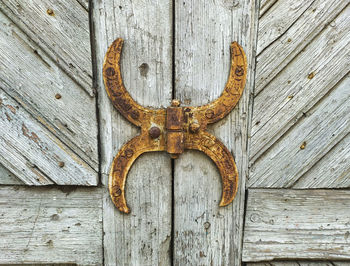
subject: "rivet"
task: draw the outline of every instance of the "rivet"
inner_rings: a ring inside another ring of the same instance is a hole
[[[59,161],[59,167],[62,168],[65,166],[65,163],[61,161],[60,163]]]
[[[110,77],[110,76],[114,76],[115,75],[115,71],[114,68],[110,67],[109,66],[106,70],[106,75]]]
[[[189,127],[190,131],[193,133],[199,132],[197,131],[200,129],[200,125],[197,123],[191,123]]]
[[[173,107],[176,107],[180,106],[180,101],[177,99],[173,99],[171,103],[172,108]]]
[[[159,137],[161,133],[160,129],[157,127],[151,127],[149,130],[149,134],[151,138],[155,139]]]
[[[133,156],[134,152],[132,149],[127,149],[125,152],[126,157],[131,158]]]
[[[121,189],[119,188],[118,187],[115,191],[115,196],[120,196],[122,193]]]
[[[214,111],[210,109],[208,109],[205,114],[206,118],[210,119],[214,117]]]

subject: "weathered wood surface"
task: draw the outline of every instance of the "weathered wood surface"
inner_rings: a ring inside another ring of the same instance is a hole
[[[203,105],[219,97],[223,90],[229,74],[230,58],[230,45],[232,41],[237,41],[243,48],[247,54],[249,70],[246,88],[238,104],[228,117],[209,128],[226,146],[233,153],[238,169],[240,182],[237,195],[233,203],[223,208],[218,206],[222,190],[219,172],[209,158],[199,152],[187,151],[175,160],[174,181],[174,265],[241,265],[241,242],[243,223],[245,180],[247,172],[247,143],[249,112],[249,97],[253,87],[254,52],[257,29],[257,1],[251,1],[184,1],[175,1],[175,97],[181,100],[184,105]]]
[[[314,0],[316,1],[300,0],[296,1],[290,0],[275,1],[271,0],[263,1],[260,11],[261,18],[259,20],[258,44],[256,70],[256,81],[255,94],[260,93],[293,59],[297,55],[312,42],[315,37],[322,33],[325,27],[332,22],[335,18],[347,5],[349,1],[344,1]],[[277,5],[270,6],[266,10],[264,7],[273,2]],[[303,12],[298,11],[303,9]]]
[[[87,0],[65,0],[61,1],[49,0],[33,0],[29,1],[13,0],[0,1],[0,9],[18,26],[46,53],[52,58],[69,77],[75,81],[90,95],[94,95],[94,91],[92,85],[92,74],[90,44],[88,4]]]
[[[16,184],[17,185],[22,184],[23,186],[24,182],[19,179],[5,167],[1,164],[0,165],[0,183],[3,184],[7,185]]]
[[[349,69],[349,40],[348,35],[350,7],[344,8],[346,1],[323,1],[319,3],[315,2],[291,25],[285,33],[280,35],[278,40],[266,47],[262,53],[258,56],[256,84],[257,95],[254,100],[250,157],[251,168],[248,187],[291,187],[331,150],[350,132],[350,127],[348,115],[349,97],[349,80],[347,76]],[[266,80],[265,74],[267,70],[262,70],[267,66],[271,70],[276,68],[275,61],[281,62],[281,57],[286,58],[283,62],[287,64],[280,72],[274,73],[272,78],[259,89],[260,78]],[[333,176],[333,180],[328,178],[328,182],[324,181],[322,187],[348,187],[347,182],[343,182],[343,176]],[[314,25],[310,22],[316,19],[317,31],[313,38],[304,36],[301,40],[301,32],[309,31],[307,24]],[[307,181],[303,176],[303,185],[299,183],[298,188],[309,188],[315,183],[310,175]],[[289,54],[288,45],[295,47],[303,45],[303,50],[298,53]],[[341,165],[328,165],[328,169],[340,167],[346,171],[350,165],[348,161]],[[315,13],[325,14],[332,19],[327,25]],[[279,9],[272,8],[267,12],[275,12],[277,17]],[[327,162],[343,162],[330,157]],[[305,149],[299,148],[306,142]],[[263,57],[268,52],[269,58]],[[276,44],[284,44],[277,47]]]
[[[349,236],[350,228],[350,191],[346,190],[296,190],[274,189],[250,189],[248,192],[243,250],[243,261],[264,261],[289,259],[328,260],[350,260],[350,240]]]
[[[262,51],[274,42],[284,34],[303,13],[312,5],[313,1],[297,0],[292,1],[288,0],[283,0],[281,1],[277,1],[272,5],[271,5],[269,10],[266,13],[265,10],[266,6],[272,2],[267,3],[263,3],[259,20],[258,38],[257,49],[257,54],[261,54]]]
[[[350,264],[349,262],[341,261],[273,261],[271,262],[261,262],[251,263],[247,263],[246,266],[347,266]]]
[[[61,141],[57,138],[43,125],[39,123],[20,105],[0,88],[0,115],[1,119],[0,134],[0,160],[8,169],[22,180],[25,184],[34,185],[39,185],[58,184],[65,185],[70,184],[89,185],[93,185],[97,183],[97,173],[90,166],[77,156]]]
[[[103,177],[104,192],[103,207],[104,233],[104,259],[106,265],[171,265],[170,247],[171,237],[172,188],[171,159],[164,153],[151,153],[145,154],[138,159],[129,172],[126,184],[126,198],[131,209],[131,214],[127,215],[120,213],[112,203],[107,189],[109,172],[112,161],[121,146],[138,134],[137,128],[128,122],[115,110],[106,94],[102,79],[102,64],[107,48],[117,37],[125,39],[121,62],[122,74],[125,86],[135,100],[141,105],[157,107],[170,105],[172,91],[172,14],[171,1],[93,1],[94,44],[96,53],[96,74],[99,99],[101,138],[101,169]]]
[[[261,18],[275,3],[279,0],[262,0],[260,1],[259,14],[259,20],[261,20]]]
[[[33,2],[18,3],[17,9],[20,14],[10,13],[8,5],[15,3],[10,1],[1,1],[0,6],[0,19],[2,27],[0,34],[0,83],[2,94],[7,94],[6,98],[10,106],[1,105],[1,112],[0,127],[7,135],[1,135],[2,149],[0,163],[26,184],[36,185],[53,183],[62,184],[96,185],[98,177],[97,126],[95,98],[86,93],[84,88],[91,89],[92,85],[91,77],[88,85],[80,85],[68,75],[68,71],[62,66],[61,52],[74,60],[83,55],[72,48],[80,46],[86,49],[83,53],[89,64],[76,62],[82,67],[81,71],[90,71],[91,67],[90,56],[90,47],[88,15],[86,11],[80,14],[70,13],[72,8],[66,10],[58,4],[54,17],[46,13],[46,6],[56,7],[46,1],[41,1],[36,10],[32,7]],[[22,18],[18,18],[26,10],[33,16],[27,23],[33,23],[30,29],[21,22]],[[31,33],[30,30],[38,30],[46,25],[42,20],[50,24],[50,30],[56,33],[40,32]],[[39,130],[44,136],[48,151],[40,143]],[[30,152],[35,155],[35,160],[31,157],[24,158],[23,154]],[[36,180],[43,175],[37,173],[42,173],[48,177],[43,182]],[[85,22],[77,23],[74,16],[81,16]],[[64,31],[66,35],[60,37],[56,31]],[[65,42],[74,41],[74,45],[65,46]],[[73,171],[71,166],[82,169],[80,172]],[[45,38],[55,35],[48,43]],[[78,34],[81,31],[88,31],[85,35]],[[59,167],[60,162],[65,163],[64,167]],[[52,158],[51,163],[46,161],[48,157]],[[31,128],[27,128],[26,124],[31,124]],[[71,19],[65,19],[67,14]],[[39,168],[33,169],[34,164]],[[30,146],[32,150],[25,150]],[[71,29],[65,32],[66,27]],[[10,159],[7,153],[12,154]],[[15,113],[18,106],[19,112]],[[4,183],[1,177],[0,183]],[[67,155],[58,155],[63,153]]]
[[[286,133],[274,146],[270,148],[266,154],[267,160],[260,160],[256,162],[252,168],[249,185],[255,187],[283,187],[287,188],[292,187],[297,183],[300,177],[304,174],[335,146],[339,142],[350,132],[350,78],[346,78],[313,108],[309,111],[305,113],[305,117],[298,123],[297,128]],[[303,188],[309,187],[316,179],[319,181],[327,179],[326,186],[335,183],[335,186],[349,185],[350,180],[344,181],[350,166],[348,161],[343,163],[343,167],[339,166],[340,176],[333,176],[333,180],[324,172],[320,172],[314,176],[310,175],[303,177]],[[339,154],[333,154],[339,163],[345,158],[339,157]],[[328,164],[322,166],[332,168],[338,165],[332,165]]]
[[[36,263],[47,265],[53,263],[88,265],[102,265],[102,196],[101,189],[65,187],[61,189],[53,188],[39,188],[19,186],[2,186],[0,190],[0,265]]]
[[[292,186],[295,188],[303,188],[307,187],[318,188],[350,188],[350,163],[349,165],[350,157],[350,134],[347,134],[347,136],[337,144],[308,171],[298,179],[298,181]]]

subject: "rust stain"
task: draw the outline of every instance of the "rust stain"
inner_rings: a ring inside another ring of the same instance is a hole
[[[22,131],[23,135],[27,137],[32,140],[40,146],[39,144],[39,140],[40,140],[36,133],[32,132],[30,133],[28,129],[23,122],[22,127]]]
[[[7,108],[14,114],[16,114],[16,108],[11,105],[6,105]]]
[[[51,16],[55,16],[55,15],[54,11],[50,8],[48,8],[46,12],[47,14]]]
[[[316,73],[312,72],[308,74],[308,79],[310,79],[310,80],[314,78],[315,74]]]
[[[6,111],[5,113],[6,117],[8,121],[11,121],[12,119]]]
[[[135,125],[141,128],[141,134],[128,141],[119,151],[112,163],[109,178],[109,190],[112,201],[121,212],[130,213],[130,210],[126,203],[125,194],[125,185],[128,172],[133,163],[142,153],[156,151],[167,151],[172,158],[176,158],[187,149],[195,149],[203,152],[213,160],[217,166],[221,175],[223,187],[220,206],[226,206],[232,202],[237,192],[238,180],[238,171],[231,152],[217,138],[206,131],[207,125],[218,121],[228,115],[238,102],[245,86],[247,71],[247,62],[245,54],[241,46],[235,41],[230,45],[231,57],[230,74],[223,92],[219,98],[206,105],[195,107],[180,107],[180,100],[172,100],[171,106],[165,109],[153,109],[144,107],[135,102],[124,86],[121,74],[120,61],[123,43],[123,39],[117,38],[109,48],[105,56],[103,67],[103,78],[107,93],[115,108],[128,120]],[[148,65],[140,65],[140,72],[142,76],[147,76]]]

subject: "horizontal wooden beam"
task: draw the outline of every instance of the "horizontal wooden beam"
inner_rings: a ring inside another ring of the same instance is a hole
[[[254,261],[264,261],[290,259],[296,260],[300,259],[327,260],[350,260],[350,190],[297,190],[275,189],[250,189],[248,192],[248,197],[245,221],[245,227],[243,247],[243,261],[249,262]]]
[[[48,264],[65,263],[83,265],[102,265],[102,191],[98,188],[89,188],[63,187],[59,188],[49,187],[4,186],[0,190],[0,265],[17,264]]]

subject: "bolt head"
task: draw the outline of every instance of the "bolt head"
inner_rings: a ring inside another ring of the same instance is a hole
[[[179,107],[180,105],[180,100],[176,99],[173,99],[171,103],[171,106],[174,107]]]
[[[189,127],[190,131],[193,133],[199,132],[197,131],[200,129],[200,125],[197,123],[191,123]]]
[[[161,133],[161,130],[157,127],[151,127],[149,130],[149,134],[151,138],[155,139],[159,137]]]

